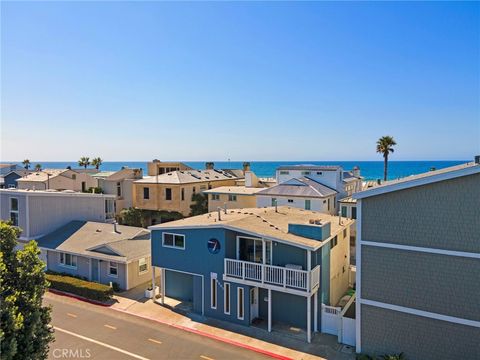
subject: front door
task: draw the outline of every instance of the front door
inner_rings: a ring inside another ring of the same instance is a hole
[[[250,320],[252,323],[254,319],[258,318],[259,312],[259,302],[258,300],[259,292],[257,287],[250,289]]]
[[[100,281],[99,280],[99,264],[97,259],[91,259],[91,281],[96,282]]]

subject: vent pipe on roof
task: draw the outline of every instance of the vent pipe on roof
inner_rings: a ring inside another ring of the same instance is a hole
[[[217,208],[218,216],[218,221],[221,221],[221,207],[219,207]]]
[[[342,219],[341,210],[339,210],[339,225],[342,225]]]
[[[113,223],[113,231],[114,233],[118,233],[117,228],[117,223],[115,220]]]

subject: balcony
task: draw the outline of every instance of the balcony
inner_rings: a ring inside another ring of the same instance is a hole
[[[320,266],[318,265],[310,271],[300,270],[277,266],[263,264],[232,259],[224,259],[224,280],[248,284],[254,286],[263,285],[274,290],[291,292],[296,293],[313,293],[319,285],[320,279]]]

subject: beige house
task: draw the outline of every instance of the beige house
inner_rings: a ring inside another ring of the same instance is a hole
[[[56,190],[88,191],[89,188],[93,187],[97,187],[98,183],[96,179],[86,172],[79,172],[69,169],[45,169],[40,171],[32,173],[24,177],[17,179],[17,185],[19,189],[40,190],[47,190],[51,189]]]
[[[118,215],[122,209],[128,208],[133,206],[133,194],[132,196],[133,182],[136,180],[142,179],[142,169],[136,168],[124,168],[115,172],[100,172],[92,176],[98,180],[98,185],[102,190],[104,194],[116,195],[116,206],[115,213]]]
[[[235,209],[242,208],[251,208],[256,207],[256,194],[264,188],[247,187],[243,186],[224,186],[204,191],[204,194],[208,195],[208,212],[216,211],[219,208]]]
[[[244,173],[240,170],[225,170],[210,169],[206,170],[179,170],[153,176],[148,176],[133,182],[133,207],[140,209],[149,210],[178,212],[185,216],[190,214],[192,202],[192,195],[196,193],[201,193],[206,190],[222,186],[234,186],[237,179],[241,177],[240,173]]]
[[[160,175],[166,173],[177,171],[193,170],[194,169],[185,164],[181,162],[163,162],[155,158],[153,161],[147,163],[147,174],[150,176]]]

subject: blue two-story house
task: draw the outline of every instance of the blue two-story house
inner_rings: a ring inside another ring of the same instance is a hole
[[[349,241],[351,220],[311,211],[288,207],[247,209],[223,210],[150,227],[152,252],[152,268],[159,268],[161,275],[161,302],[168,297],[192,303],[192,311],[206,316],[246,325],[264,323],[269,332],[276,323],[304,329],[309,343],[313,332],[319,331],[321,321],[321,303],[334,306],[349,287]]]

